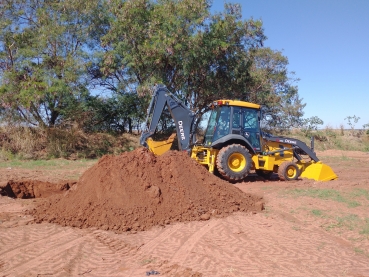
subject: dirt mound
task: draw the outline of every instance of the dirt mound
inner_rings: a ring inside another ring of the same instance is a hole
[[[33,180],[11,181],[4,183],[0,184],[0,195],[2,195],[14,198],[20,198],[24,199],[33,198],[42,198],[46,197],[67,191],[73,184],[72,182],[53,183]]]
[[[181,221],[206,220],[213,216],[221,217],[236,211],[260,211],[263,207],[262,197],[246,194],[231,184],[209,173],[206,168],[194,161],[184,152],[170,151],[161,156],[157,157],[143,148],[134,151],[124,153],[119,156],[104,156],[97,164],[86,171],[75,186],[62,196],[51,197],[31,212],[38,222],[46,221],[80,228],[95,227],[107,230],[114,230],[118,232],[133,230],[145,230],[156,225],[163,225]]]

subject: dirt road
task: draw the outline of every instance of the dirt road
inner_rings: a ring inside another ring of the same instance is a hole
[[[46,198],[24,199],[15,199],[0,195],[0,276],[146,276],[160,274],[159,276],[356,276],[369,276],[369,154],[358,152],[325,151],[316,154],[326,163],[331,166],[338,176],[338,180],[327,182],[318,182],[307,179],[289,182],[257,180],[252,178],[247,182],[234,185],[244,192],[263,196],[265,203],[264,211],[237,212],[222,218],[212,217],[208,220],[199,220],[156,226],[146,231],[134,231],[118,233],[95,227],[82,229],[50,223],[35,224],[31,215],[27,213]],[[45,181],[61,180],[61,176],[67,176],[68,172],[55,171],[46,173],[41,171],[33,175],[31,171],[2,168],[0,172],[2,184],[8,182],[10,176],[13,180],[34,179],[42,175]]]

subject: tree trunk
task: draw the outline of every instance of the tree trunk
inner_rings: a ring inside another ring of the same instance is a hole
[[[129,132],[131,135],[132,133],[132,120],[129,116],[128,120]]]

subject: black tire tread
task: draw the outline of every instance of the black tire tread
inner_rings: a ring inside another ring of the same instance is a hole
[[[279,166],[278,171],[278,175],[280,180],[285,181],[295,180],[299,177],[301,173],[295,162],[289,161],[285,161]],[[292,179],[288,178],[286,174],[287,170],[288,167],[291,166],[291,165],[295,167],[297,171],[297,175],[296,178]]]
[[[218,172],[226,179],[230,181],[239,181],[245,178],[249,173],[251,166],[252,163],[251,156],[248,150],[243,146],[239,144],[231,144],[221,149],[218,154],[216,160],[216,164]],[[227,158],[230,154],[235,152],[242,153],[239,151],[245,151],[246,165],[244,170],[240,173],[235,173],[225,165],[228,163]]]

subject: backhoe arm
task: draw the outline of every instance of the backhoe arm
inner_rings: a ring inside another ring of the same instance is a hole
[[[162,85],[159,85],[154,88],[154,92],[147,112],[147,117],[145,123],[145,128],[140,139],[140,144],[148,148],[153,152],[157,154],[162,154],[163,150],[156,152],[154,148],[160,147],[160,145],[166,145],[164,152],[169,149],[174,137],[172,136],[168,141],[162,142],[154,142],[151,137],[155,132],[160,118],[166,105],[175,123],[176,127],[179,150],[188,151],[190,150],[190,143],[193,135],[194,121],[195,116],[193,112],[171,93],[170,93],[166,87]]]

